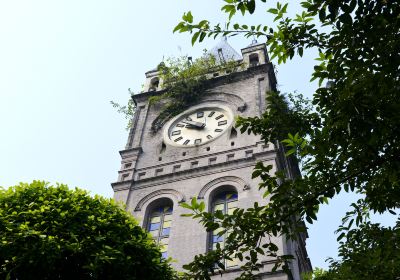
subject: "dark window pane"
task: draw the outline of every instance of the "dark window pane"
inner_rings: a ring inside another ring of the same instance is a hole
[[[166,206],[166,208],[165,206],[163,210],[165,210],[162,212],[167,213],[172,213],[172,209],[173,211],[172,207],[168,206]]]
[[[165,205],[160,206],[155,209],[149,214],[148,223],[148,230],[152,236],[155,242],[160,246],[160,250],[162,254],[162,258],[167,258],[168,256],[167,249],[168,251],[168,245],[170,230],[172,223],[172,217],[173,209],[172,205],[167,205],[163,204]]]
[[[160,223],[154,223],[150,224],[149,232],[150,231],[152,231],[158,229],[160,227]]]
[[[237,193],[233,193],[231,199],[238,199],[238,197]]]
[[[162,236],[166,236],[170,234],[170,228],[164,228],[162,231]]]
[[[238,197],[237,193],[233,191],[228,191],[220,193],[216,196],[212,203],[212,208],[214,211],[220,211],[224,214],[232,214],[235,209],[237,209],[237,205]],[[218,229],[213,232],[211,246],[213,250],[217,249],[217,244],[222,248],[224,248],[224,242],[225,236],[229,236],[229,231],[221,236],[216,233],[221,232],[222,229]],[[226,267],[230,267],[237,266],[237,260],[235,259],[230,261],[226,259],[222,261]]]

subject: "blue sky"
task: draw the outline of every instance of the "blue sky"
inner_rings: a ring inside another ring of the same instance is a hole
[[[72,187],[77,186],[107,197],[112,197],[111,182],[116,181],[120,162],[118,151],[124,147],[127,136],[126,123],[110,104],[110,99],[123,104],[129,99],[128,88],[138,92],[144,80],[144,73],[153,68],[165,57],[187,54],[198,57],[204,48],[210,48],[216,43],[211,40],[191,47],[189,34],[173,34],[172,30],[184,12],[191,9],[196,19],[207,18],[214,22],[222,22],[227,18],[219,11],[222,1],[208,0],[199,1],[157,0],[139,1],[71,0],[65,1],[43,0],[0,1],[0,186],[10,186],[22,181],[27,182],[37,179],[65,183]],[[342,195],[327,206],[321,208],[318,222],[309,228],[308,251],[314,266],[325,267],[324,259],[329,256],[336,256],[336,238],[333,234],[354,195]],[[315,54],[305,52],[305,59],[297,59],[277,67],[279,88],[283,92],[299,91],[310,97],[317,85],[309,83]],[[243,23],[257,23],[268,22],[263,9],[250,19],[236,18]],[[251,40],[236,36],[228,41],[239,51],[249,44]]]

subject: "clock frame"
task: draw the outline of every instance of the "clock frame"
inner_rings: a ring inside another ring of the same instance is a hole
[[[218,104],[202,104],[192,107],[170,120],[165,126],[164,129],[163,136],[165,143],[177,147],[195,147],[209,143],[221,136],[232,127],[234,118],[234,116],[230,108],[226,106]]]

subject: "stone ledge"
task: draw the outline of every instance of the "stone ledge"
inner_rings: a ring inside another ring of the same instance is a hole
[[[193,178],[206,176],[210,175],[248,167],[255,166],[257,161],[268,161],[277,159],[275,153],[265,153],[265,155],[269,155],[269,157],[262,157],[264,158],[255,157],[245,161],[242,159],[240,159],[236,162],[233,161],[228,164],[224,164],[216,165],[209,167],[202,167],[195,169],[191,169],[180,172],[170,173],[163,176],[153,177],[146,180],[138,181],[134,181],[134,183],[131,187],[132,190],[142,189],[154,186],[161,185],[189,179]]]
[[[176,174],[193,170],[200,170],[215,166],[228,165],[232,163],[236,163],[239,161],[248,161],[255,158],[256,156],[273,152],[276,152],[274,145],[270,143],[271,144],[266,145],[261,141],[253,145],[227,150],[210,154],[206,154],[185,159],[178,160],[173,162],[169,162],[136,169],[135,172],[134,177],[137,182],[152,180],[157,177],[167,176],[172,173]],[[154,172],[161,169],[162,169],[162,172]]]

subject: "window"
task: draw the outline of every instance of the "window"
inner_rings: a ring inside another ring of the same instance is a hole
[[[237,209],[238,197],[237,192],[233,191],[225,191],[215,196],[212,202],[212,212],[220,211],[224,214],[232,214],[235,209]],[[217,244],[219,244],[220,248],[223,248],[225,244],[225,239],[229,232],[223,235],[218,235],[222,231],[222,227],[212,232],[210,240],[210,250],[213,250],[217,248]],[[226,268],[237,266],[238,259],[234,259],[230,260],[225,260],[224,263]]]
[[[258,54],[254,53],[252,54],[250,54],[249,59],[250,67],[253,67],[258,65],[259,63],[259,59]]]
[[[172,219],[172,215],[173,209],[172,205],[162,205],[164,206],[154,208],[149,215],[148,230],[157,244],[159,244],[161,248],[162,258],[167,258],[168,256],[167,252],[168,250],[169,237],[170,233]]]
[[[159,83],[159,79],[160,78],[156,77],[152,79],[151,78],[150,84],[149,91],[156,91],[158,89]]]

